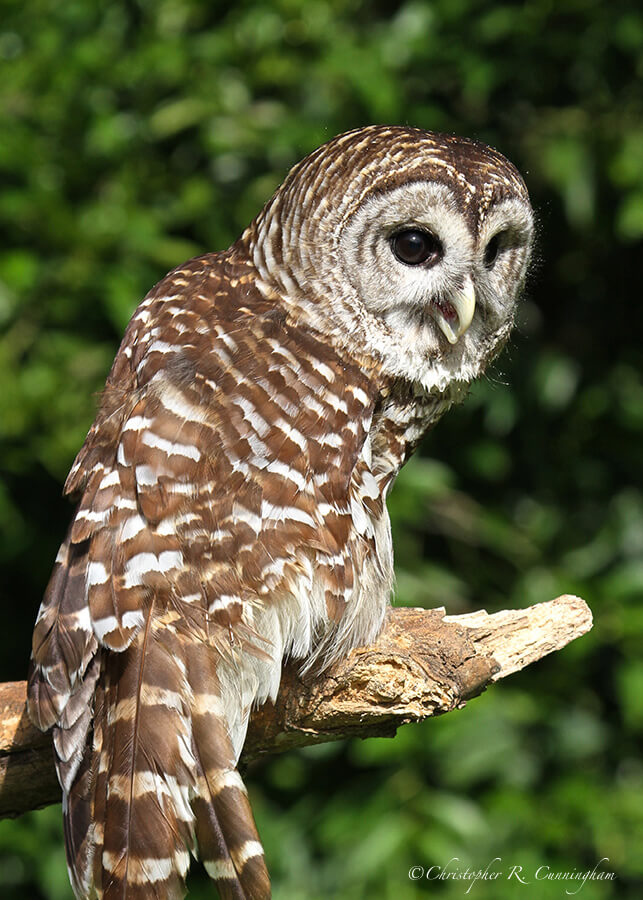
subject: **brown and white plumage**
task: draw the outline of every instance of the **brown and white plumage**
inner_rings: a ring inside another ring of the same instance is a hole
[[[236,768],[251,708],[277,694],[283,657],[294,656],[307,666],[326,663],[378,635],[392,586],[392,551],[385,497],[397,473],[424,434],[498,351],[509,332],[529,253],[532,225],[527,193],[518,172],[497,152],[471,141],[403,128],[369,127],[336,138],[295,167],[269,204],[228,251],[196,258],[174,270],[149,293],[132,318],[107,382],[99,413],[65,485],[79,503],[68,537],[60,550],[34,632],[28,709],[39,728],[53,729],[64,808],[69,869],[77,898],[182,898],[190,851],[200,856],[223,898],[269,898],[269,882],[249,803]],[[431,236],[434,255],[420,263],[404,261],[413,232]]]

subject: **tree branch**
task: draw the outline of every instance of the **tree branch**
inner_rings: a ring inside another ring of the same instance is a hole
[[[444,609],[427,610],[406,608],[390,609],[384,630],[374,645],[353,650],[345,660],[323,673],[301,676],[295,664],[286,664],[276,705],[268,703],[253,713],[242,758],[244,762],[287,749],[354,736],[393,736],[400,725],[451,711],[482,692],[487,685],[521,669],[589,631],[593,624],[590,610],[582,599],[568,595],[522,610],[509,610],[491,614],[481,611],[467,615],[446,616]],[[0,685],[0,817],[13,816],[60,800],[60,789],[55,775],[51,738],[32,727],[25,708],[26,682],[12,682]]]

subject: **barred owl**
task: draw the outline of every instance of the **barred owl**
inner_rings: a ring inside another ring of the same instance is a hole
[[[367,127],[336,137],[295,166],[265,208],[227,251],[197,257],[174,269],[149,293],[133,315],[106,384],[97,416],[64,487],[77,501],[75,516],[59,554],[35,625],[28,708],[39,729],[53,729],[71,882],[77,898],[183,898],[191,852],[202,859],[222,898],[269,898],[269,878],[244,785],[236,769],[252,707],[276,696],[284,657],[322,667],[378,635],[389,602],[393,576],[392,544],[385,499],[398,472],[429,427],[460,397],[507,340],[528,261],[533,227],[528,194],[518,171],[498,152],[471,140],[402,127]]]

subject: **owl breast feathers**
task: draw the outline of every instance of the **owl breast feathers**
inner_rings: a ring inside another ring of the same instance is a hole
[[[393,579],[391,538],[385,499],[396,475],[429,427],[456,401],[507,340],[527,265],[533,227],[527,191],[516,169],[496,151],[470,140],[399,127],[368,127],[337,137],[295,166],[269,203],[229,250],[191,260],[165,276],[136,309],[108,378],[98,415],[64,487],[78,504],[67,538],[60,549],[34,631],[28,710],[40,729],[53,729],[71,881],[77,898],[183,898],[191,852],[202,859],[223,899],[270,897],[269,881],[249,802],[236,767],[252,707],[276,696],[284,656],[321,668],[376,636],[385,616]]]

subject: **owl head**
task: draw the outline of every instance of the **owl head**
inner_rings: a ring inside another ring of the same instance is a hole
[[[533,234],[533,216],[526,187],[516,168],[498,152],[476,141],[404,127],[370,126],[338,136],[298,163],[242,238],[259,272],[260,286],[267,295],[277,293],[295,319],[330,336],[337,343],[376,358],[388,374],[417,383],[428,390],[444,390],[450,385],[470,382],[498,352],[508,336],[529,260]]]

